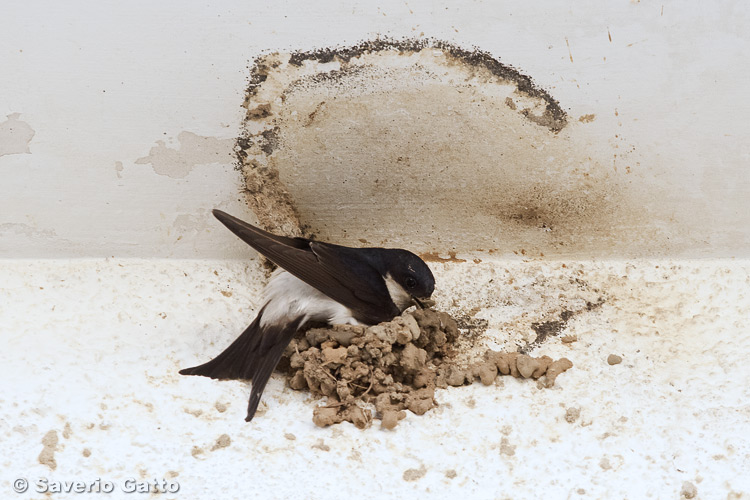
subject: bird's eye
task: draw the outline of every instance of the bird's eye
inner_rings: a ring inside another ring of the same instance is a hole
[[[412,277],[407,277],[405,281],[407,288],[411,289],[417,286],[417,280]]]

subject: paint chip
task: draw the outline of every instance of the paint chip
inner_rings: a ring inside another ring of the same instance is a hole
[[[176,179],[186,177],[197,165],[218,164],[229,164],[234,163],[234,139],[220,139],[213,137],[201,136],[187,131],[183,131],[178,134],[179,148],[175,149],[167,146],[165,142],[160,140],[156,142],[156,146],[152,147],[148,156],[137,159],[135,164],[151,164],[155,172],[160,175],[164,175]]]
[[[26,122],[19,120],[20,113],[14,113],[7,116],[7,120],[0,124],[0,156],[16,154],[31,154],[29,144],[35,135],[35,131]]]

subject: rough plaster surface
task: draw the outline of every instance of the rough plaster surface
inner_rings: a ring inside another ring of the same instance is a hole
[[[126,260],[0,261],[0,373],[4,388],[0,396],[0,432],[3,444],[0,490],[10,499],[13,479],[25,477],[34,489],[39,477],[55,481],[111,481],[119,492],[127,479],[177,481],[181,491],[160,498],[231,498],[240,495],[297,498],[375,498],[415,495],[436,498],[681,498],[743,498],[750,493],[750,414],[746,354],[750,348],[750,264],[746,261],[550,261],[486,260],[477,263],[462,255],[467,262],[434,263],[437,305],[474,325],[472,349],[489,344],[512,349],[534,340],[536,326],[566,318],[563,325],[531,352],[571,358],[575,366],[560,376],[553,389],[539,390],[533,382],[508,379],[495,386],[474,385],[437,392],[439,407],[423,416],[408,415],[394,431],[359,430],[348,423],[320,430],[309,420],[313,401],[283,385],[281,376],[273,376],[264,395],[261,414],[249,425],[243,421],[249,385],[177,375],[178,369],[204,359],[224,348],[250,321],[258,307],[264,273],[258,261]],[[27,493],[17,498],[46,498],[42,493]],[[54,494],[53,498],[79,498],[82,494]],[[623,359],[618,365],[607,362],[613,353]]]

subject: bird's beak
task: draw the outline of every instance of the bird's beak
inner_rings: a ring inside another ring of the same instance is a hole
[[[435,305],[435,301],[429,298],[421,300],[414,296],[412,296],[412,303],[421,309],[427,308],[431,307]]]

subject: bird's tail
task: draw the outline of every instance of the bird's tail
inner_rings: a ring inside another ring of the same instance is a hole
[[[246,421],[251,421],[257,409],[264,389],[272,373],[279,361],[286,347],[290,342],[301,322],[301,318],[290,323],[262,325],[261,320],[263,313],[263,308],[257,317],[235,341],[215,358],[201,365],[180,370],[179,374],[205,376],[215,379],[252,379],[252,388],[248,406]]]

